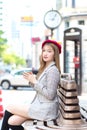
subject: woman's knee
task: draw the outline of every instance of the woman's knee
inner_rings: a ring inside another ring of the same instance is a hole
[[[18,116],[15,115],[11,116],[8,120],[8,124],[11,125],[21,125],[25,120],[26,122],[26,118],[25,118]]]
[[[11,125],[15,125],[15,119],[14,121],[12,117],[11,116],[8,120],[8,124]]]

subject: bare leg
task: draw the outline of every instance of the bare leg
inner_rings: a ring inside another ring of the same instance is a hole
[[[29,106],[25,105],[20,105],[16,104],[18,105],[9,105],[6,110],[6,113],[5,113],[3,122],[6,122],[4,123],[2,123],[2,129],[0,130],[8,130],[10,128],[13,130],[24,130],[23,126],[21,126],[22,123],[28,119],[30,119],[28,115],[28,112]],[[6,124],[6,128],[4,128],[5,124]]]
[[[21,116],[15,115],[11,116],[8,120],[8,124],[13,125],[20,125],[25,122],[28,118],[25,118]]]
[[[29,106],[25,104],[21,105],[22,104],[13,104],[15,105],[12,104],[8,106],[7,106],[6,110],[10,112],[15,115],[21,116],[25,118],[29,118],[28,114],[29,108]]]

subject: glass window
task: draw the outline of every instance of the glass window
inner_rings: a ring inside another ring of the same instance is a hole
[[[65,21],[65,28],[68,28],[69,26],[69,21]]]
[[[85,23],[85,21],[83,20],[79,20],[78,23],[80,25],[84,25]]]

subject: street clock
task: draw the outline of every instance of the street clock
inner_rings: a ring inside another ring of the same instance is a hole
[[[60,24],[62,20],[62,18],[60,14],[57,10],[52,10],[54,9],[50,10],[44,15],[44,23],[46,27],[52,30],[56,29]]]

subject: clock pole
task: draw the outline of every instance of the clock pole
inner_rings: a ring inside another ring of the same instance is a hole
[[[53,36],[53,29],[51,29],[51,39]]]

